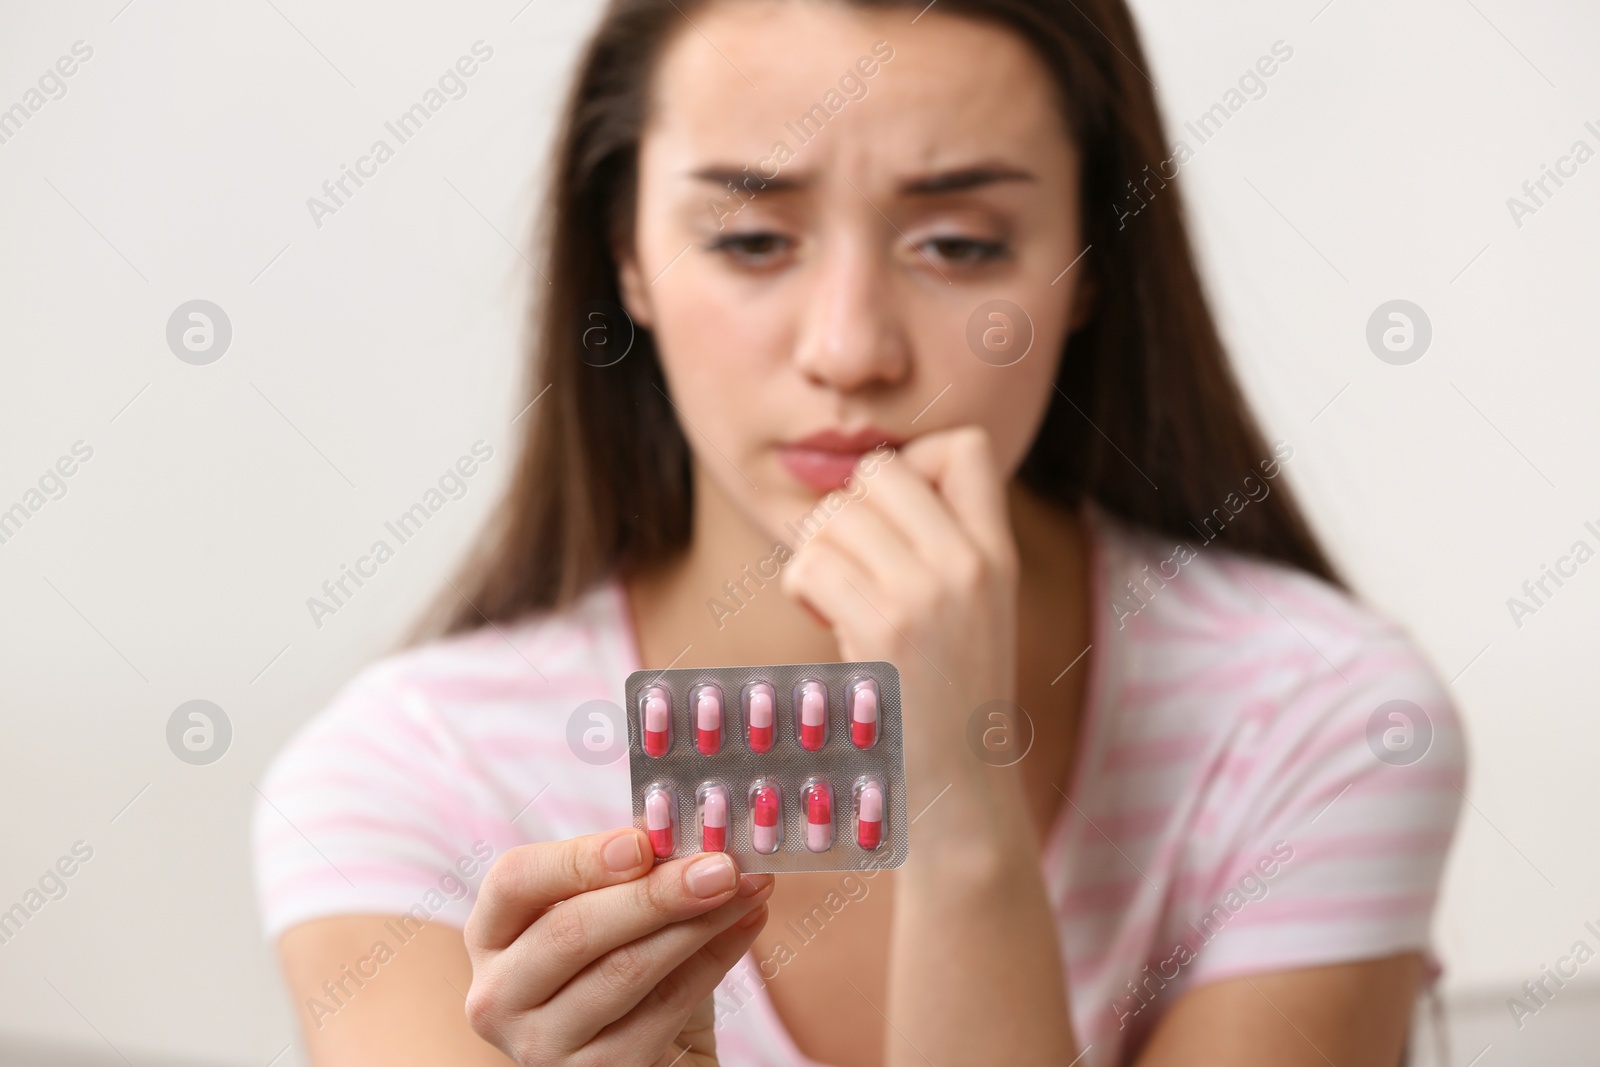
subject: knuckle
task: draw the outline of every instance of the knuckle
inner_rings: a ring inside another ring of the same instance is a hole
[[[867,613],[880,619],[883,626],[891,633],[907,634],[913,628],[920,625],[929,598],[931,582],[927,581],[921,574],[911,573],[896,576],[896,580],[886,588],[883,595],[873,598],[876,609]]]
[[[557,1030],[552,1026],[548,1015],[537,1008],[521,1021],[513,1049],[506,1049],[519,1064],[560,1064],[568,1065],[574,1062],[574,1055],[563,1044]]]
[[[589,924],[581,908],[575,902],[569,901],[553,907],[542,918],[546,938],[553,953],[564,962],[582,958],[590,942]]]
[[[596,973],[601,982],[614,991],[621,992],[634,988],[646,978],[652,964],[645,951],[635,944],[620,946],[608,954]]]
[[[638,902],[642,909],[661,922],[671,921],[675,914],[675,908],[682,895],[680,882],[681,874],[675,867],[670,872],[659,866],[643,879],[638,891]]]
[[[955,440],[961,447],[981,456],[987,457],[991,448],[990,438],[986,430],[980,426],[974,425],[967,425],[959,430]]]
[[[465,1014],[470,1026],[479,1036],[492,1041],[497,1037],[496,1024],[501,1014],[500,1005],[500,994],[495,983],[487,978],[477,978],[472,984],[465,999]]]
[[[583,850],[580,845],[573,843],[559,848],[555,856],[556,872],[565,884],[577,887],[583,887],[587,881]]]
[[[987,569],[981,555],[972,551],[959,551],[952,553],[946,563],[945,570],[948,577],[956,589],[965,594],[970,594],[980,589],[988,577]]]
[[[483,935],[482,924],[486,921],[483,917],[484,909],[474,907],[463,928],[463,942],[470,959],[475,963],[488,948]]]
[[[470,955],[501,947],[488,943],[486,927],[491,925],[491,916],[497,904],[514,900],[522,894],[526,881],[525,873],[529,858],[523,847],[509,850],[500,856],[486,872],[479,886],[478,899],[463,929],[463,940]]]
[[[835,528],[838,515],[815,527],[802,551],[797,557],[805,557],[809,563],[815,564],[819,558],[838,551],[838,533]]]
[[[910,653],[901,634],[889,625],[881,623],[869,623],[864,626],[863,639],[871,643],[871,647],[882,650],[887,657],[896,659]]]
[[[526,858],[523,847],[510,849],[501,855],[489,869],[480,885],[480,896],[488,899],[495,900],[511,895],[513,884],[520,881],[516,873]]]
[[[891,637],[898,641],[907,630],[918,613],[917,608],[913,605],[902,602],[886,606],[881,613],[884,627],[883,633],[886,639]]]
[[[669,1011],[674,1012],[691,1007],[694,996],[694,990],[689,979],[676,970],[665,975],[655,988],[655,997],[662,1007]]]
[[[802,551],[793,554],[783,567],[780,577],[780,587],[785,590],[791,591],[800,587],[805,581],[805,575],[809,567],[810,554]]]

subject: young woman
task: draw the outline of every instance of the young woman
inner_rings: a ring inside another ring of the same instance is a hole
[[[808,0],[614,0],[582,60],[556,152],[526,438],[501,521],[448,597],[448,634],[367,669],[283,752],[263,786],[255,830],[260,899],[316,1064],[965,1065],[1399,1064],[1416,994],[1437,975],[1428,926],[1463,784],[1464,744],[1447,695],[1410,641],[1342,589],[1285,486],[1292,441],[1266,442],[1241,399],[1201,292],[1144,57],[1122,0],[943,0],[936,5]],[[837,660],[892,660],[903,677],[911,848],[903,869],[778,877],[743,875],[720,853],[655,864],[631,816],[626,759],[595,765],[569,732],[588,701],[621,702],[624,677],[637,668]],[[996,706],[1018,760],[968,745],[970,723]]]

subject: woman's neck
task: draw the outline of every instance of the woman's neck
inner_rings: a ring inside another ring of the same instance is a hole
[[[781,544],[741,513],[702,470],[695,468],[693,531],[688,548],[673,560],[629,577],[626,581],[644,668],[795,662],[820,662],[837,659],[838,649],[831,632],[780,589],[781,566],[795,546],[789,537]]]

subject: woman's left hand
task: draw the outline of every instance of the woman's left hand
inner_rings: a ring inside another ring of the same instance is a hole
[[[986,431],[970,426],[919,436],[876,465],[867,456],[851,477],[857,482],[847,500],[785,566],[781,586],[832,625],[844,660],[887,660],[899,667],[906,720],[905,741],[909,776],[930,794],[981,769],[966,745],[967,720],[986,701],[1015,699],[1018,560],[1004,487]]]

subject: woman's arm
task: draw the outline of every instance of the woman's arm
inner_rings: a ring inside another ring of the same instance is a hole
[[[864,476],[866,493],[836,512],[785,568],[785,588],[817,610],[836,630],[843,659],[890,659],[901,671],[910,810],[916,813],[909,859],[897,877],[886,1009],[886,1066],[934,1063],[1068,1064],[1077,1056],[1054,920],[1045,890],[1032,822],[1017,773],[987,766],[967,747],[966,728],[971,714],[987,701],[1013,699],[1015,689],[1017,564],[1003,485],[983,430],[966,428],[926,435],[905,446],[890,462]]]
[[[910,859],[897,879],[890,951],[888,1018],[893,1028],[886,1057],[888,1067],[945,1063],[1068,1064],[1077,1057],[1054,918],[1040,873],[1040,861],[1029,815],[1013,774],[972,762],[983,772],[959,780],[918,820]]]
[[[1069,1065],[1081,1053],[1073,1035],[1056,922],[1047,896],[1020,775],[987,766],[967,747],[967,720],[983,703],[1014,696],[1017,567],[1002,487],[982,431],[969,429],[929,434],[908,444],[889,464],[867,475],[867,493],[839,510],[785,568],[784,588],[816,609],[836,630],[843,659],[889,659],[901,669],[906,759],[915,816],[910,857],[896,880],[884,1063],[892,1067],[943,1061]],[[1414,953],[1363,963],[1282,971],[1204,984],[1180,999],[1164,1019],[1140,1067],[1197,1067],[1218,1063],[1255,1067],[1307,1064],[1394,1064],[1404,1044],[1420,964]]]
[[[402,944],[392,928],[402,920],[389,916],[351,915],[309,921],[285,931],[277,946],[288,990],[295,1003],[310,1063],[317,1067],[374,1064],[422,1067],[445,1063],[467,1067],[510,1067],[513,1062],[471,1030],[464,1009],[464,998],[473,977],[461,930],[435,923],[407,926],[410,939]]]
[[[517,847],[504,853],[485,877],[466,930],[382,916],[343,916],[299,924],[280,937],[280,957],[315,1067],[433,1067],[438,1064],[641,1067],[672,1061],[683,1067],[716,1067],[712,990],[759,934],[774,878],[739,874],[730,856],[709,853],[656,864],[641,830],[627,829]]]
[[[1221,1063],[1254,1067],[1395,1067],[1406,1045],[1413,1003],[1423,967],[1420,955],[1405,953],[1381,959],[1282,971],[1205,983],[1183,994],[1161,1020],[1136,1067],[1193,1067]]]

